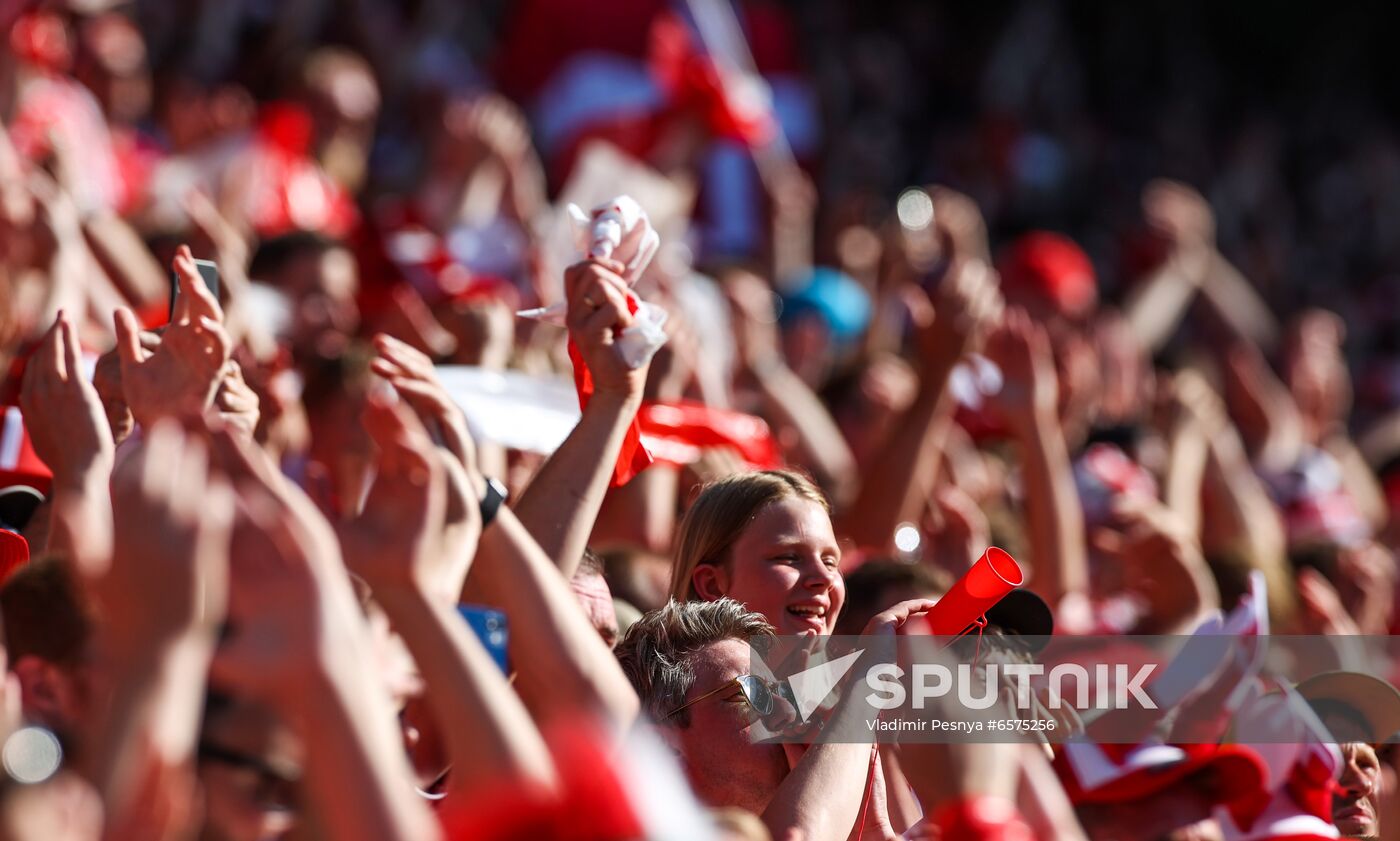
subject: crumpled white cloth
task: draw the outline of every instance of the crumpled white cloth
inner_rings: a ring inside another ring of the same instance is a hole
[[[626,266],[623,278],[632,287],[642,275],[659,248],[659,237],[641,206],[629,196],[623,195],[595,207],[588,214],[572,203],[566,208],[575,227],[575,240],[581,254],[591,257],[615,259]],[[622,331],[617,340],[618,350],[629,367],[636,369],[646,364],[667,341],[664,325],[668,315],[662,307],[638,299],[634,324]],[[563,325],[567,307],[561,303],[546,307],[520,311],[516,315]]]

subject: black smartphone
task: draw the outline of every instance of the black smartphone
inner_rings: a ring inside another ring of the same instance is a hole
[[[218,300],[220,295],[219,284],[219,272],[215,261],[196,259],[195,264],[201,278],[216,300]],[[175,308],[180,293],[177,275],[172,271],[170,276],[171,288],[169,317],[173,320]]]
[[[507,616],[502,612],[492,608],[476,605],[458,605],[458,612],[466,621],[493,659],[505,674],[509,674],[507,654],[508,634]]]

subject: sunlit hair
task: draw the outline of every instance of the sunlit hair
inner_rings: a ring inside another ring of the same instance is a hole
[[[665,606],[647,613],[633,623],[615,649],[615,654],[647,713],[655,721],[686,727],[689,723],[689,710],[675,711],[682,706],[695,680],[691,657],[707,646],[729,639],[744,641],[773,636],[775,630],[763,617],[731,599],[724,598],[714,601],[670,602]]]
[[[730,548],[757,515],[768,505],[790,499],[804,500],[818,504],[829,514],[830,506],[824,495],[809,478],[799,473],[785,470],[770,470],[735,474],[711,483],[704,487],[682,519],[677,534],[670,591],[672,598],[682,601],[699,599],[692,582],[695,569],[702,564],[721,564],[727,561]]]

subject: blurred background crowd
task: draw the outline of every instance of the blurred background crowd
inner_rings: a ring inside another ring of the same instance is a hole
[[[1215,610],[1231,611],[1261,575],[1275,633],[1385,636],[1397,627],[1400,478],[1400,154],[1386,9],[1360,5],[1048,2],[501,0],[0,0],[0,570],[13,734],[43,726],[68,759],[44,787],[4,790],[7,837],[430,838],[438,829],[415,811],[444,791],[457,808],[456,837],[650,838],[603,815],[519,827],[506,818],[608,799],[573,777],[599,746],[557,723],[588,709],[621,728],[670,699],[698,703],[684,659],[721,639],[895,628],[996,544],[1012,552],[1056,634],[1188,633]],[[943,819],[943,837],[1222,838],[1214,817],[1131,821],[1070,788],[1020,807],[1034,835],[977,835],[936,807],[968,800],[998,767],[1025,787],[1040,765],[988,751],[918,751],[872,764],[813,751],[737,778],[775,796],[732,797],[681,739],[688,787],[734,837],[891,837]],[[662,245],[639,279],[609,260],[580,261],[565,205],[591,207],[625,193],[646,209]],[[1399,712],[1332,793],[1355,838],[1400,831],[1388,738]],[[746,535],[783,503],[817,518],[811,569],[794,555],[791,579],[737,574]],[[668,341],[646,365],[617,360],[614,333],[633,324],[638,299],[665,309]],[[425,799],[370,796],[342,810],[336,787],[389,793],[413,775]],[[1163,817],[1180,805],[1153,791],[1124,802]],[[689,677],[675,687],[645,665],[671,656]],[[867,819],[861,793],[908,788]],[[436,612],[464,603],[478,637]],[[1219,788],[1197,780],[1193,803],[1216,807]],[[849,786],[817,761],[862,772]],[[560,319],[516,317],[555,304]]]

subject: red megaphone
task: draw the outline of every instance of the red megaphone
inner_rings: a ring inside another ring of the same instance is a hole
[[[989,547],[973,565],[925,615],[931,633],[936,636],[958,637],[989,609],[1025,580],[1019,565],[1009,553],[997,547]]]

